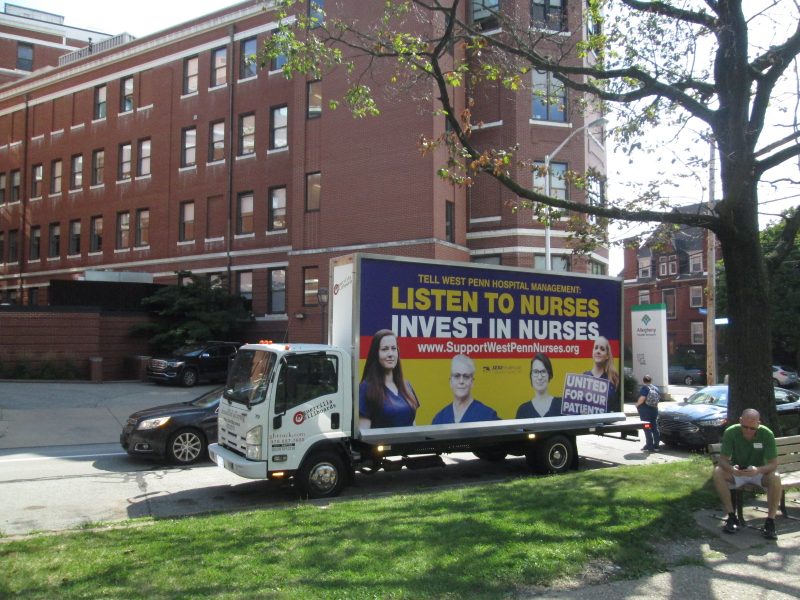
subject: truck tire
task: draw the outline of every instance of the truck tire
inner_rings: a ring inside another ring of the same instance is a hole
[[[344,486],[347,473],[343,460],[337,453],[330,451],[316,452],[306,459],[295,476],[296,482],[303,495],[308,498],[322,498],[338,496]]]
[[[575,458],[575,448],[574,444],[568,437],[561,435],[557,435],[539,442],[530,452],[526,454],[526,459],[529,466],[534,472],[542,474],[557,474],[567,472],[571,467]]]
[[[198,377],[197,373],[194,369],[190,368],[186,368],[182,373],[180,379],[181,385],[185,387],[193,387],[198,381]]]
[[[504,461],[507,455],[506,451],[495,449],[484,449],[474,451],[473,453],[478,459],[489,462],[500,462]]]

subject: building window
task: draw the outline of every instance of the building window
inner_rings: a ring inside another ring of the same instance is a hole
[[[703,322],[691,322],[690,326],[691,328],[691,341],[692,345],[705,345],[705,327]]]
[[[14,263],[18,262],[18,229],[8,231],[8,263]]]
[[[268,213],[268,231],[284,230],[287,228],[286,215],[286,187],[270,188],[268,195],[269,200]]]
[[[30,237],[29,258],[32,262],[40,259],[41,235],[41,230],[40,226],[32,226],[30,229]]]
[[[145,209],[137,209],[135,215],[136,215],[135,228],[135,247],[144,247],[149,246],[149,209],[143,208]]]
[[[102,119],[106,117],[107,85],[101,85],[94,88],[94,119]]]
[[[81,220],[71,220],[69,226],[68,251],[68,255],[79,255],[81,251],[80,249],[81,237]]]
[[[658,273],[659,277],[667,277],[667,257],[663,256],[658,258]]]
[[[18,70],[29,71],[33,70],[34,49],[32,44],[21,42],[17,42],[17,52],[16,67]]]
[[[650,304],[650,294],[649,290],[641,290],[641,288],[638,292],[638,304]]]
[[[211,77],[210,82],[212,87],[220,86],[226,84],[227,80],[227,49],[223,47],[212,51],[211,58]]]
[[[318,80],[307,82],[307,118],[311,119],[320,117],[322,110],[322,96],[321,81]]]
[[[534,70],[533,75],[532,110],[532,118],[538,120],[560,122],[566,122],[566,104],[567,100],[566,89],[563,83],[557,80],[552,73]]]
[[[454,202],[446,201],[445,204],[445,234],[447,242],[455,243],[455,207]]]
[[[52,160],[51,167],[50,190],[50,194],[60,194],[62,191],[62,162],[60,159]]]
[[[314,172],[306,175],[306,181],[305,208],[306,212],[320,211],[321,205],[321,172]]]
[[[253,277],[252,271],[239,271],[237,274],[237,290],[238,294],[242,299],[245,310],[250,311],[252,310],[252,299]]]
[[[32,167],[31,190],[31,198],[39,198],[42,196],[43,172],[43,164],[39,164]]]
[[[591,260],[590,259],[589,263],[590,270],[588,271],[592,274],[599,275],[607,275],[607,266],[599,261]]]
[[[567,199],[567,184],[566,180],[567,164],[551,162],[549,166],[550,190],[550,196],[554,198],[565,200]],[[539,161],[534,162],[533,181],[533,190],[543,194],[546,194],[546,183],[544,171],[544,163]]]
[[[0,173],[0,204],[4,204],[6,201],[6,197],[7,175],[4,173]]]
[[[249,114],[241,115],[239,119],[239,143],[238,154],[241,156],[254,154],[255,150],[255,115],[251,113]]]
[[[126,211],[124,212],[117,213],[116,220],[116,249],[126,249],[130,247],[130,213]]]
[[[237,217],[236,234],[250,234],[254,232],[253,196],[252,191],[238,194],[237,201]]]
[[[275,56],[270,59],[270,71],[275,71],[282,70],[287,62],[287,58],[285,54],[280,54]]]
[[[198,90],[198,57],[191,57],[184,60],[183,73],[183,93],[184,95],[196,93]]]
[[[60,223],[50,223],[48,230],[48,258],[56,258],[60,256]]]
[[[502,259],[501,255],[483,255],[471,257],[470,262],[478,264],[501,265],[502,263]]]
[[[319,288],[319,268],[315,266],[303,268],[303,306],[314,306],[318,305],[318,297],[317,293]]]
[[[138,143],[137,176],[146,176],[151,174],[151,140],[148,138],[138,140]]]
[[[473,22],[476,22],[494,18],[499,9],[499,0],[472,0],[472,16]]]
[[[671,319],[675,319],[677,315],[675,297],[675,289],[663,289],[662,292],[662,301],[666,306],[666,314],[667,318]]]
[[[209,129],[209,162],[212,162],[224,160],[225,156],[225,125],[224,121],[218,121],[210,124]]]
[[[694,253],[689,256],[689,267],[690,273],[703,273],[703,260],[702,253]]]
[[[20,170],[12,170],[11,173],[11,187],[10,202],[12,203],[20,201],[21,195],[21,174]]]
[[[268,269],[268,278],[269,286],[267,302],[267,312],[270,314],[281,314],[286,313],[286,270],[282,268],[278,269]]]
[[[567,272],[571,270],[570,260],[568,256],[556,255],[551,254],[551,271],[558,271]],[[540,270],[547,270],[546,266],[545,255],[541,254],[534,254],[534,268]]]
[[[119,181],[131,179],[132,175],[131,169],[132,157],[132,147],[131,143],[124,143],[119,146],[118,167],[118,172],[117,176]]]
[[[676,276],[678,273],[678,259],[677,255],[670,255],[668,259],[668,272],[670,276]]]
[[[83,156],[79,154],[71,157],[71,162],[70,190],[76,190],[82,188],[83,164]]]
[[[651,257],[642,257],[638,259],[638,278],[651,278],[651,267],[652,261]]]
[[[190,127],[182,129],[181,144],[181,167],[188,167],[196,165],[196,127]]]
[[[308,4],[308,16],[310,27],[314,28],[322,26],[324,23],[324,0],[311,0]]]
[[[606,183],[604,179],[596,177],[590,177],[586,190],[587,198],[587,202],[590,206],[603,207],[606,205]],[[598,217],[594,215],[589,215],[588,218],[589,222],[594,223],[598,223]]]
[[[195,240],[195,208],[194,201],[188,201],[180,203],[179,230],[179,242]]]
[[[90,252],[102,252],[103,223],[103,219],[102,216],[91,217],[90,226]]]
[[[240,60],[239,79],[244,79],[254,77],[257,71],[256,56],[256,36],[240,41]]]
[[[270,131],[270,149],[279,149],[288,147],[288,107],[285,106],[271,108]]]
[[[690,307],[702,307],[704,298],[704,290],[703,286],[690,286]]]
[[[99,185],[103,183],[104,179],[104,149],[93,150],[92,157],[92,177],[91,181],[92,185]]]
[[[132,76],[121,79],[120,84],[120,112],[128,112],[133,110],[134,106],[133,102],[134,80]]]
[[[531,13],[532,23],[534,27],[542,28],[553,31],[564,31],[566,26],[566,0],[532,0],[531,9]]]

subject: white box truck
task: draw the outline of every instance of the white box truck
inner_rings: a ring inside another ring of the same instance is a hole
[[[559,473],[577,466],[576,435],[635,431],[643,426],[639,420],[626,420],[622,405],[622,381],[619,356],[622,338],[622,280],[614,278],[468,263],[436,261],[354,253],[331,260],[328,344],[273,343],[265,341],[241,347],[232,366],[219,411],[218,443],[210,445],[210,456],[219,466],[248,479],[292,479],[307,497],[335,496],[358,473],[443,464],[441,453],[469,451],[486,460],[501,460],[508,455],[525,456],[533,471]]]

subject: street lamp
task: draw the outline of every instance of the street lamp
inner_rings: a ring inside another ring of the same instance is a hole
[[[553,157],[557,155],[570,140],[577,134],[585,129],[596,126],[605,126],[608,122],[605,117],[600,117],[574,130],[557,146],[555,150],[545,156],[544,160],[545,176],[545,195],[550,197],[551,191],[550,163]],[[547,220],[545,224],[545,269],[549,271],[552,270],[551,250],[551,236],[550,213],[551,209],[548,205]]]
[[[321,287],[318,289],[317,296],[318,302],[321,308],[321,341],[324,345],[326,341],[326,308],[329,301],[329,292],[327,287]]]

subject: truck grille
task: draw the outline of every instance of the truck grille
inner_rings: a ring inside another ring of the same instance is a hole
[[[149,362],[149,368],[154,371],[164,371],[167,366],[167,361],[155,359],[151,359]]]

